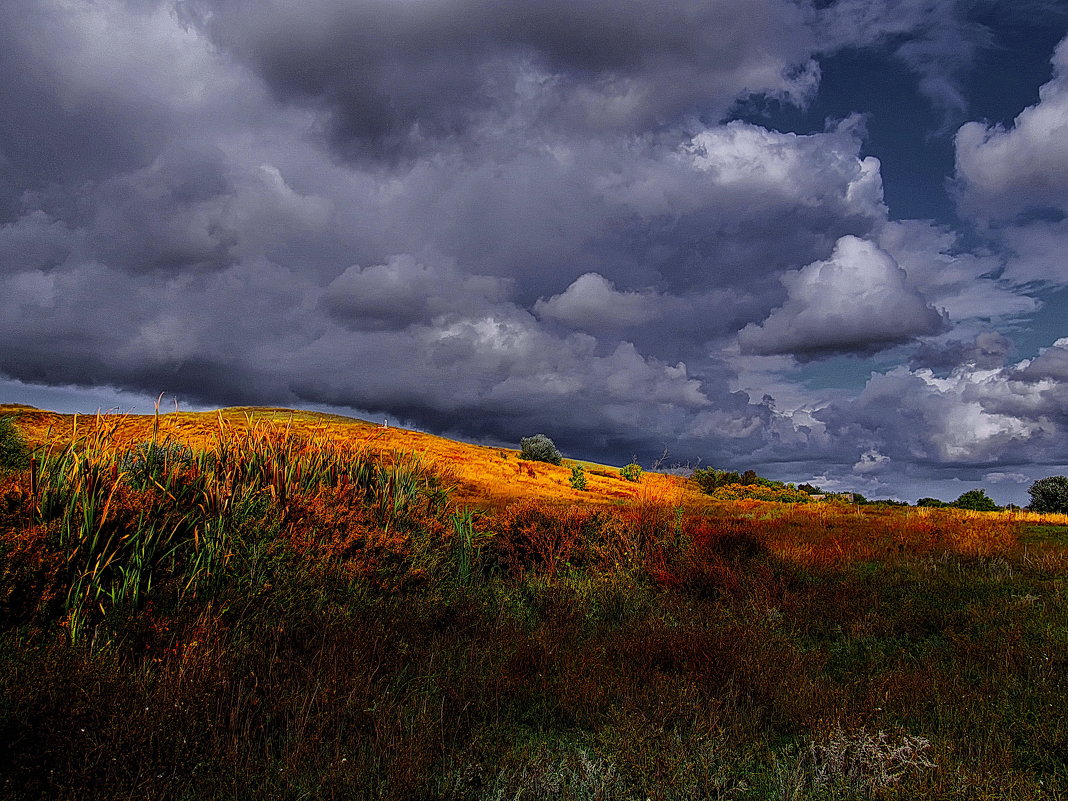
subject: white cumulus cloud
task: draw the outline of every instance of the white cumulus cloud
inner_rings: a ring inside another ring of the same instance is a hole
[[[739,340],[743,351],[757,354],[790,353],[799,355],[880,347],[939,332],[944,326],[943,318],[908,281],[906,273],[891,256],[870,241],[851,236],[840,238],[830,259],[813,263],[781,278],[788,292],[786,303],[776,310],[760,325],[750,324],[739,333]]]
[[[642,324],[658,318],[659,314],[655,306],[657,298],[653,292],[623,292],[616,289],[613,283],[597,273],[586,273],[575,280],[563,293],[553,296],[547,300],[541,299],[536,303],[534,309],[540,316],[553,318],[577,328],[594,329],[615,328]]]
[[[956,134],[956,172],[961,191],[960,201],[963,211],[981,219],[1008,219],[1032,207],[1068,208],[1068,38],[1057,47],[1053,57],[1054,74],[1052,80],[1040,88],[1040,102],[1017,115],[1011,129],[972,121],[962,126]]]

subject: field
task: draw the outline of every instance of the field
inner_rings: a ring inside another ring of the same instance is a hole
[[[682,477],[646,472],[634,483],[613,467],[585,463],[587,490],[570,487],[571,466],[524,462],[516,451],[481,447],[341,417],[276,409],[76,418],[4,406],[34,453],[34,461],[0,473],[0,797],[7,799],[916,799],[1059,799],[1068,792],[1068,516],[711,499]]]

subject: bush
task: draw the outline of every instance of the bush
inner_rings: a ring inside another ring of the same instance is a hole
[[[539,434],[521,439],[521,446],[520,459],[544,462],[556,465],[561,465],[562,455],[553,442],[547,435]]]
[[[943,508],[951,505],[938,499],[930,497],[919,498],[916,504],[917,507],[938,508]]]
[[[28,463],[28,450],[24,441],[14,422],[13,418],[9,416],[0,417],[0,470],[8,469],[15,470],[20,469]]]
[[[643,472],[642,468],[637,463],[631,463],[620,469],[620,476],[627,481],[638,482],[640,479]]]
[[[735,483],[718,488],[711,493],[711,497],[717,500],[734,500],[751,499],[787,503],[806,503],[810,501],[810,495],[784,486],[768,486],[756,484],[739,484]]]
[[[951,505],[957,508],[975,511],[997,511],[999,507],[995,504],[993,500],[987,496],[984,490],[980,489],[975,489],[964,493],[955,501]]]
[[[578,504],[567,507],[555,507],[529,500],[513,504],[486,517],[483,528],[492,534],[488,541],[488,555],[495,555],[502,567],[515,577],[531,569],[552,576],[569,565],[577,567],[587,564],[593,556],[590,545],[599,540],[600,516],[596,511]]]
[[[1051,476],[1039,480],[1033,483],[1028,492],[1032,500],[1029,508],[1034,512],[1068,514],[1068,476]]]
[[[587,480],[582,465],[574,465],[571,470],[570,483],[572,488],[582,491],[587,489]]]

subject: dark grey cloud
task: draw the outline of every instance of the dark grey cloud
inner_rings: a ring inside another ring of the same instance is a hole
[[[811,15],[803,5],[783,0],[725,0],[715,3],[570,2],[538,0],[516,4],[477,0],[440,0],[430,3],[322,0],[301,4],[239,0],[187,0],[178,5],[185,17],[261,75],[279,98],[325,110],[330,141],[343,153],[393,156],[425,151],[444,139],[496,132],[516,121],[591,131],[642,131],[669,124],[686,115],[721,117],[741,93],[759,92],[799,101],[815,88]]]
[[[228,212],[234,190],[222,153],[172,152],[162,155],[146,168],[100,181],[92,198],[94,212],[90,240],[93,255],[109,265],[132,271],[160,271],[217,270],[235,263],[239,234]]]
[[[0,83],[0,214],[0,221],[11,221],[18,213],[25,191],[43,192],[56,183],[99,180],[130,165],[142,165],[152,160],[154,147],[169,134],[165,99],[136,93],[126,95],[109,90],[109,75],[86,69],[84,31],[78,31],[78,23],[90,16],[76,7],[69,8],[27,0],[12,0],[0,6],[0,71],[5,77]]]
[[[463,274],[453,265],[423,264],[407,254],[389,259],[388,263],[367,267],[351,266],[327,286],[323,294],[323,306],[335,320],[354,330],[402,330],[416,324],[431,324],[435,318],[471,311],[483,303],[488,307],[509,297],[508,282],[498,278]]]
[[[1013,351],[1012,342],[997,331],[982,331],[970,340],[950,339],[943,342],[933,341],[927,342],[918,347],[912,358],[911,363],[914,368],[928,368],[935,371],[951,369],[966,365],[972,365],[980,369],[1000,368],[1004,366],[1008,357]]]
[[[1068,337],[1056,340],[1052,346],[1045,350],[1037,357],[1019,368],[1017,375],[1024,380],[1033,381],[1040,381],[1044,380],[1061,383],[1068,382]]]

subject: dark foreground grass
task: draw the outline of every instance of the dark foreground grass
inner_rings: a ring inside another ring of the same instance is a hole
[[[834,510],[798,512],[776,505],[733,506],[698,515],[653,498],[611,511],[526,505],[484,514],[459,514],[442,502],[441,488],[402,460],[312,481],[272,469],[238,480],[204,460],[183,485],[111,473],[107,455],[94,455],[111,494],[131,493],[107,536],[137,538],[149,522],[132,505],[168,520],[167,550],[112,547],[127,570],[152,568],[136,594],[86,594],[86,567],[70,566],[87,548],[69,526],[84,513],[76,492],[48,512],[26,490],[26,473],[6,476],[0,517],[0,796],[10,799],[1057,799],[1068,794],[1068,598],[1062,543],[1019,541],[1010,525],[995,529],[981,517]],[[230,507],[215,478],[200,486],[203,475],[224,477],[242,503]],[[124,572],[101,565],[101,587],[122,587]],[[202,545],[205,518],[213,521],[216,541]],[[273,462],[291,467],[307,443]],[[210,581],[198,552],[212,548]]]

